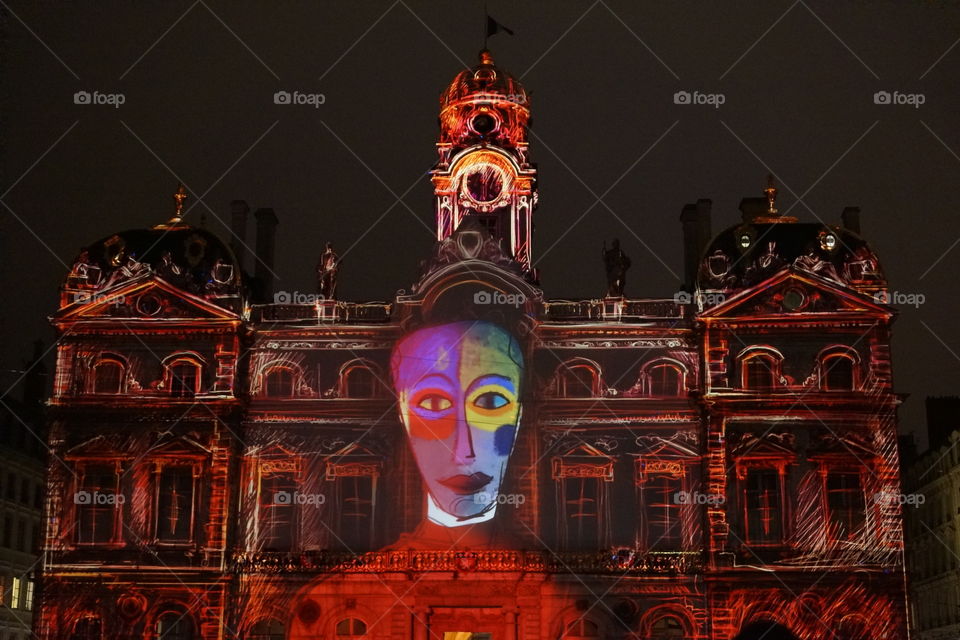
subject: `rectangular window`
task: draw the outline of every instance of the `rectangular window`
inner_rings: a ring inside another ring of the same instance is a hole
[[[761,544],[774,545],[782,542],[782,501],[780,487],[780,477],[777,469],[765,468],[750,468],[746,474],[744,499],[746,530],[746,543],[751,544]]]
[[[277,472],[262,476],[260,489],[259,520],[259,529],[261,548],[266,551],[288,551],[292,549],[294,540],[294,530],[296,523],[296,495],[298,488],[294,472]]]
[[[22,589],[22,580],[17,577],[12,577],[10,609],[17,609],[21,607]]]
[[[30,498],[30,488],[31,484],[29,478],[21,478],[21,489],[20,493],[19,500],[22,504],[29,504]]]
[[[334,465],[339,467],[335,482],[338,509],[334,510],[338,519],[337,525],[338,535],[343,545],[350,549],[359,550],[372,549],[375,529],[375,508],[376,476],[370,473],[361,473],[362,467],[351,465]]]
[[[643,547],[648,550],[679,550],[682,545],[682,529],[681,512],[682,502],[678,497],[682,495],[683,484],[682,478],[669,475],[656,475],[648,477],[641,487],[641,517],[643,521]]]
[[[15,501],[16,499],[16,491],[18,485],[16,475],[12,472],[7,473],[6,497],[8,500]]]
[[[157,489],[156,530],[157,540],[161,542],[188,542],[192,540],[194,516],[194,475],[192,466],[165,466],[160,473]]]
[[[827,474],[826,483],[826,501],[830,526],[828,531],[832,540],[849,540],[854,538],[861,528],[865,521],[866,509],[865,499],[859,472],[831,472]]]
[[[34,580],[26,580],[26,587],[23,600],[23,606],[24,610],[28,611],[32,611],[33,607],[34,589]]]
[[[566,548],[572,549],[587,549],[599,547],[601,538],[600,526],[601,528],[602,494],[601,479],[594,477],[568,477],[562,479],[560,483],[562,515],[562,531]]]
[[[118,491],[119,478],[115,468],[111,466],[101,466],[91,465],[83,469],[80,489],[74,497],[77,524],[76,531],[78,544],[102,544],[114,541],[116,523],[122,498]]]

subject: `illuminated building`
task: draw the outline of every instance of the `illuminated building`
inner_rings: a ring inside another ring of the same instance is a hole
[[[42,403],[47,372],[42,361],[42,346],[38,341],[34,346],[34,357],[25,367],[18,380],[23,382],[23,398],[15,398],[8,394],[2,400],[0,415],[0,453],[3,463],[0,473],[0,604],[0,638],[7,640],[25,640],[31,637],[37,570],[44,490],[45,459]]]
[[[960,636],[960,559],[960,536],[958,532],[960,517],[960,452],[956,446],[960,436],[958,417],[960,413],[960,397],[926,398],[929,440],[929,450],[905,466],[904,477],[905,494],[903,499],[908,550],[907,559],[915,638],[922,640],[947,640]]]
[[[326,300],[267,304],[275,213],[258,210],[257,288],[246,286],[242,260],[211,233],[184,224],[179,215],[152,229],[119,233],[90,245],[71,269],[53,322],[60,334],[51,424],[50,500],[39,633],[41,638],[292,638],[493,640],[601,638],[728,640],[755,623],[780,625],[802,638],[907,638],[902,533],[897,501],[876,498],[900,493],[889,343],[894,310],[880,302],[887,287],[876,257],[859,235],[857,209],[844,210],[844,228],[799,222],[776,211],[776,188],[742,202],[743,223],[711,237],[708,199],[683,208],[686,290],[657,299],[552,300],[540,291],[532,235],[538,173],[528,154],[529,99],[525,90],[484,51],[477,67],[460,72],[441,97],[439,157],[433,173],[438,241],[417,283],[387,304]],[[234,202],[236,233],[242,239],[248,209]],[[448,440],[452,462],[430,463]],[[485,488],[489,508],[473,508]],[[464,345],[449,337],[459,326]],[[437,366],[416,368],[417,357]]]

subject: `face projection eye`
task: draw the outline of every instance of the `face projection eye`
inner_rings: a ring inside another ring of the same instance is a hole
[[[452,406],[452,402],[448,398],[438,394],[431,394],[420,397],[416,404],[418,408],[433,412],[439,412],[448,409]]]
[[[499,409],[507,405],[509,401],[505,396],[497,392],[491,391],[482,394],[475,399],[474,403],[478,408],[486,410],[492,410]]]

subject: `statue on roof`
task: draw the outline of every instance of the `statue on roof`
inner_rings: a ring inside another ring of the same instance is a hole
[[[340,267],[341,261],[338,255],[335,251],[331,242],[327,242],[325,250],[321,255],[320,259],[316,268],[318,280],[318,286],[320,294],[327,300],[335,299],[338,273]]]
[[[605,266],[608,285],[606,297],[623,297],[625,282],[626,271],[630,268],[631,262],[629,258],[620,248],[619,239],[615,238],[612,242],[612,247],[608,249],[604,240],[602,255]]]

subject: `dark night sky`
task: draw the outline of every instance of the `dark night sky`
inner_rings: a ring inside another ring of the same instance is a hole
[[[120,230],[153,225],[169,216],[178,177],[194,194],[189,220],[226,235],[230,200],[274,208],[280,219],[276,289],[314,292],[313,267],[326,239],[346,251],[341,293],[344,298],[386,300],[413,281],[418,260],[429,251],[433,221],[428,170],[434,161],[438,94],[463,65],[473,65],[482,43],[482,2],[199,2],[13,2],[3,6],[2,147],[0,282],[7,297],[0,312],[2,387],[11,385],[34,337],[53,338],[44,318],[55,310],[58,286],[80,246]],[[679,215],[682,205],[702,197],[714,200],[714,232],[739,221],[739,199],[760,194],[768,170],[781,182],[779,206],[804,220],[837,223],[844,205],[862,207],[864,235],[877,251],[894,290],[927,296],[920,308],[903,307],[894,332],[895,386],[911,396],[903,412],[903,430],[916,429],[923,419],[922,396],[958,393],[960,335],[950,318],[960,317],[955,274],[960,263],[955,204],[960,165],[960,46],[960,6],[952,2],[665,2],[488,2],[490,13],[516,32],[490,40],[498,65],[520,77],[533,96],[532,156],[540,166],[540,200],[533,249],[548,297],[597,297],[605,285],[598,252],[603,240],[618,237],[633,260],[626,293],[633,296],[671,297],[682,273]],[[274,105],[273,93],[281,89],[326,95],[322,107]],[[923,106],[875,105],[872,95],[879,90],[924,94]],[[73,104],[77,90],[124,94],[122,107]],[[673,104],[678,90],[724,94],[722,107]]]

